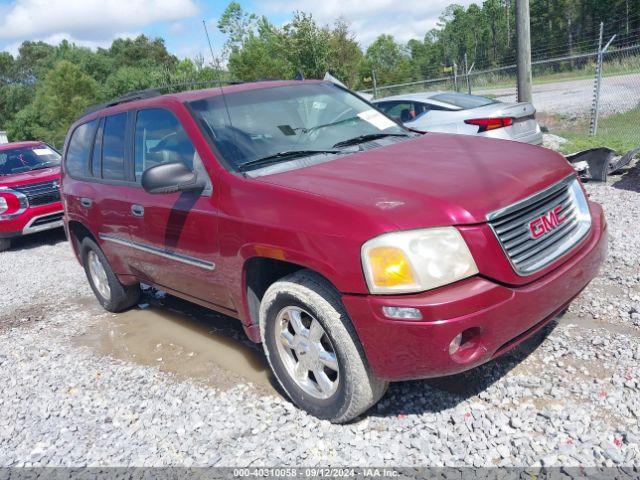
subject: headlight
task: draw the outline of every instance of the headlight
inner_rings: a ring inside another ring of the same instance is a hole
[[[19,192],[6,188],[0,188],[0,220],[9,220],[23,213],[28,205],[26,196]]]
[[[462,236],[454,226],[428,229],[388,233],[367,241],[362,248],[362,263],[369,291],[375,294],[399,294],[423,291],[439,287],[476,274],[478,270],[474,260]]]

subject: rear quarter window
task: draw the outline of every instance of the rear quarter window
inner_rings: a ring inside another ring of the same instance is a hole
[[[65,160],[65,170],[73,177],[85,177],[89,175],[89,157],[93,143],[98,122],[96,119],[92,121],[81,125],[74,130],[67,149]]]

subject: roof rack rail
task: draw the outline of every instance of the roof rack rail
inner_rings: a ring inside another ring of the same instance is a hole
[[[108,107],[133,101],[151,98],[163,95],[162,90],[168,90],[177,87],[205,85],[211,84],[213,89],[219,86],[219,81],[209,80],[211,81],[191,82],[187,82],[175,84],[170,84],[155,88],[151,88],[142,90],[128,92],[117,98],[108,102],[91,106],[86,109],[82,114],[80,118]],[[221,82],[226,86],[237,85],[247,83],[246,81],[229,80]],[[257,81],[277,81],[282,80],[279,78],[262,78]]]
[[[147,89],[145,90],[133,91],[125,93],[125,94],[111,101],[101,104],[94,105],[89,107],[83,112],[82,117],[100,110],[113,106],[133,101],[156,97],[163,94],[157,89]]]

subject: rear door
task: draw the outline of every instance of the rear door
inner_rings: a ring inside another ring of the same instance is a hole
[[[135,116],[133,128],[134,173],[136,184],[132,207],[137,220],[132,225],[132,241],[142,250],[134,267],[140,278],[145,278],[160,286],[224,307],[233,308],[218,268],[219,259],[218,240],[218,216],[214,190],[193,142],[174,113],[166,108],[140,109]],[[197,172],[198,176],[206,181],[208,187],[202,192],[187,192],[167,194],[148,194],[141,186],[140,181],[144,171],[153,166],[169,162],[181,162]]]
[[[131,195],[136,186],[131,172],[132,156],[130,149],[130,128],[132,113],[125,112],[103,117],[100,123],[94,145],[91,164],[92,174],[95,180],[91,206],[92,216],[97,225],[98,233],[102,247],[117,273],[130,273],[130,265],[136,260],[137,252],[130,247],[131,233]]]

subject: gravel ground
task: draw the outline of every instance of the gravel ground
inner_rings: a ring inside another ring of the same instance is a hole
[[[593,100],[594,79],[590,79],[566,81],[550,83],[535,83],[535,77],[532,89],[533,103],[538,111],[570,117],[589,115]],[[604,77],[601,92],[600,103],[602,116],[625,112],[638,106],[640,95],[640,74],[621,75]],[[499,100],[507,102],[516,102],[516,86],[507,88],[482,90],[472,93],[477,94],[490,94]]]
[[[610,226],[611,252],[601,275],[576,300],[559,322],[509,355],[464,375],[437,380],[394,383],[381,402],[360,419],[350,425],[338,426],[310,417],[276,394],[248,382],[220,385],[163,370],[161,357],[156,366],[105,355],[77,341],[114,319],[125,321],[129,317],[113,316],[96,307],[83,273],[62,236],[41,235],[19,242],[12,250],[0,255],[0,278],[4,279],[0,310],[0,466],[149,466],[172,465],[261,466],[280,465],[396,465],[640,466],[640,267],[640,171],[636,168],[604,185],[588,184],[590,195],[605,206]],[[209,326],[236,340],[239,330],[225,322]],[[155,302],[155,297],[147,292],[145,302]]]

